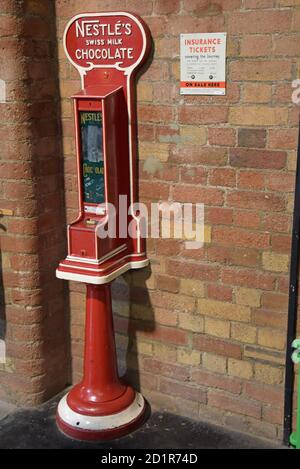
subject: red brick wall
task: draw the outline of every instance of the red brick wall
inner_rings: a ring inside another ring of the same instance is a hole
[[[0,398],[22,404],[32,405],[43,401],[65,387],[68,369],[68,344],[65,285],[55,278],[55,267],[65,251],[62,172],[60,140],[59,136],[59,113],[55,22],[53,2],[0,0],[0,78],[6,81],[7,102],[0,104],[0,134],[1,138],[0,181],[0,209],[12,210],[12,216],[0,217],[1,291],[5,292],[0,305],[0,318],[6,330],[1,332],[0,339],[5,335],[7,351],[6,364],[0,364]]]
[[[62,34],[68,20],[78,12],[126,9],[140,14],[150,26],[155,44],[154,57],[138,84],[139,149],[140,159],[140,193],[142,201],[168,200],[205,203],[206,242],[203,250],[187,251],[183,242],[175,240],[147,240],[151,268],[128,274],[113,285],[114,309],[121,370],[140,387],[153,406],[195,418],[204,418],[257,434],[276,438],[281,436],[284,355],[286,330],[288,270],[292,204],[299,109],[291,100],[291,80],[298,78],[300,4],[295,0],[162,0],[90,0],[22,1],[4,0],[0,17],[0,55],[6,59],[0,71],[8,86],[9,103],[1,105],[1,146],[0,208],[11,208],[15,215],[0,219],[7,231],[1,231],[2,270],[6,305],[8,361],[1,373],[0,397],[24,403],[38,402],[62,388],[66,381],[68,345],[66,327],[67,311],[65,283],[54,279],[55,266],[65,252],[64,217],[62,194],[64,188],[67,220],[71,222],[77,212],[77,206],[71,94],[81,88],[77,71],[67,62],[62,46]],[[228,90],[226,97],[180,96],[178,91],[179,73],[179,33],[228,31],[227,66]],[[70,283],[72,371],[74,382],[81,376],[83,344],[84,294],[82,285]],[[57,124],[61,119],[65,189],[61,182],[60,150]],[[56,7],[58,65],[56,56],[53,3]],[[149,158],[153,169],[153,157],[159,171],[148,174]],[[60,110],[57,101],[57,64],[59,77]],[[49,111],[47,119],[40,118],[45,109]]]
[[[300,3],[293,0],[224,0],[84,1],[56,0],[58,28],[61,88],[68,219],[72,219],[76,212],[76,192],[70,95],[80,87],[77,72],[66,62],[60,39],[67,20],[75,14],[84,11],[127,9],[140,14],[150,26],[155,46],[153,61],[138,83],[138,101],[140,172],[140,198],[146,202],[164,200],[205,203],[206,243],[203,249],[196,251],[185,250],[184,243],[176,240],[148,240],[148,251],[151,262],[150,269],[129,274],[114,284],[114,310],[121,369],[138,384],[153,406],[196,418],[205,418],[257,434],[275,438],[281,436],[283,397],[283,373],[287,312],[287,287],[297,139],[298,109],[291,101],[291,80],[298,78]],[[179,33],[228,31],[227,64],[228,91],[225,97],[180,96],[178,91],[179,71]],[[82,365],[84,306],[83,288],[76,284],[71,284],[72,356],[74,381],[79,380]],[[156,158],[159,171],[152,175],[147,172],[149,158]]]
[[[183,242],[175,240],[148,240],[148,251],[151,262],[150,269],[128,274],[114,284],[114,310],[121,369],[138,384],[153,406],[195,418],[204,418],[257,434],[275,438],[281,437],[283,397],[283,373],[286,330],[288,272],[299,108],[291,102],[291,80],[298,78],[300,3],[293,0],[215,0],[94,1],[56,0],[59,47],[60,85],[62,99],[67,211],[69,221],[77,213],[72,122],[69,96],[80,87],[77,72],[66,62],[61,43],[62,33],[68,19],[78,12],[125,9],[141,14],[150,27],[155,45],[153,61],[138,83],[139,152],[140,156],[140,199],[146,202],[161,200],[205,203],[206,242],[203,250],[186,251]],[[179,33],[228,31],[227,64],[228,91],[225,97],[180,96],[178,88],[179,76]],[[74,381],[81,376],[83,343],[84,295],[81,285],[71,284],[72,360]],[[156,158],[159,170],[153,174],[146,171],[148,158]]]

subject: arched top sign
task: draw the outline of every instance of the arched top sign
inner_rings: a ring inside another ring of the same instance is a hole
[[[88,13],[80,14],[72,18],[65,29],[64,38],[64,46],[66,54],[69,60],[78,70],[80,75],[84,75],[89,71],[96,68],[114,68],[130,75],[132,71],[142,65],[150,49],[150,34],[146,25],[140,18],[133,14],[128,12],[103,12],[101,13]]]

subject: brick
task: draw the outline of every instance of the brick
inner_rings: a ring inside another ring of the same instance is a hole
[[[221,281],[226,284],[235,285],[241,286],[249,288],[258,288],[264,290],[270,290],[274,289],[275,281],[277,277],[273,276],[270,274],[264,274],[259,271],[254,271],[249,269],[235,268],[223,268],[221,275]]]
[[[184,262],[169,260],[167,270],[174,273],[172,274],[182,278],[189,278],[199,280],[216,281],[218,277],[218,269],[214,266],[192,262]]]
[[[289,288],[289,278],[286,276],[282,277],[281,276],[278,280],[278,284],[277,289],[279,293],[281,293],[288,294]]]
[[[229,123],[233,125],[250,126],[271,126],[278,125],[278,126],[286,124],[288,120],[288,114],[287,109],[282,108],[278,107],[258,106],[236,106],[230,108],[229,113]]]
[[[289,231],[290,227],[290,219],[291,218],[286,215],[274,214],[265,214],[264,218],[263,219],[263,229],[270,231],[277,232],[285,232]]]
[[[229,11],[237,9],[240,7],[240,0],[227,0],[222,2],[222,4],[211,5],[204,0],[184,0],[183,6],[185,11],[190,12],[198,16],[203,17],[201,16],[217,15],[223,12],[221,11]]]
[[[227,360],[225,357],[217,355],[210,353],[203,353],[202,358],[202,363],[203,367],[211,372],[220,373],[226,373],[226,368]]]
[[[181,168],[180,177],[180,181],[185,183],[192,184],[198,184],[202,185],[206,184],[207,178],[207,171],[205,168],[201,167],[183,167],[185,168]]]
[[[287,80],[291,78],[291,62],[286,60],[275,60],[259,61],[249,60],[247,61],[235,61],[231,63],[230,68],[231,79],[238,81],[272,81]]]
[[[176,278],[168,276],[162,275],[157,275],[156,280],[156,284],[158,289],[160,290],[167,291],[175,293],[179,291],[179,280]]]
[[[177,96],[178,90],[175,84],[171,85],[168,83],[156,83],[153,88],[153,102],[159,104],[175,104],[177,101]]]
[[[153,355],[159,355],[159,359],[163,355],[159,353],[160,347],[161,344],[154,344],[147,342],[138,339],[136,343],[134,345],[131,350],[132,351],[139,354],[152,356]],[[164,354],[165,359],[168,352],[171,355],[173,348],[170,346],[163,345],[165,346],[162,346],[165,356]],[[173,358],[177,355],[174,353]]]
[[[158,381],[157,377],[153,376],[153,374],[143,373],[139,373],[139,378],[141,389],[144,395],[144,390],[148,389],[149,390],[156,390],[158,387]]]
[[[232,288],[231,288],[227,286],[215,284],[208,284],[207,287],[207,297],[210,298],[218,300],[228,301],[232,301]]]
[[[283,421],[283,409],[281,408],[276,408],[272,406],[263,406],[263,419],[268,422],[275,424],[279,424],[281,425]]]
[[[187,341],[186,333],[183,331],[175,328],[162,326],[156,326],[156,328],[152,330],[137,330],[137,334],[149,340],[161,340],[165,342],[181,345],[185,345]],[[138,328],[135,326],[136,330]]]
[[[294,207],[294,195],[292,194],[287,194],[287,204],[286,209],[288,213],[293,213]]]
[[[206,131],[205,127],[185,126],[181,126],[180,129],[180,139],[185,142],[199,145],[203,145],[206,144],[207,138]]]
[[[245,0],[245,9],[256,9],[271,8],[275,5],[274,4],[273,0]]]
[[[179,30],[183,33],[190,33],[191,29],[198,31],[206,32],[213,31],[222,31],[224,27],[224,18],[222,15],[216,16],[202,17],[198,17],[191,15],[175,15],[172,20],[167,23],[165,33],[172,35],[177,35]]]
[[[253,310],[252,313],[252,323],[261,326],[265,326],[275,328],[283,329],[286,325],[286,314],[278,312],[276,312],[264,309],[260,309],[258,310]],[[271,300],[273,303],[273,299],[271,296]],[[263,301],[266,302],[265,298]],[[268,299],[267,302],[269,301]]]
[[[213,224],[231,224],[233,219],[232,215],[233,213],[232,209],[225,208],[207,207],[206,210],[206,219],[208,223]]]
[[[151,102],[153,98],[153,88],[152,84],[144,82],[139,82],[139,84],[137,88],[137,92],[138,100],[141,101]]]
[[[167,143],[160,143],[154,142],[156,143],[148,142],[142,142],[140,146],[140,152],[139,154],[141,159],[144,160],[151,158],[153,159],[152,166],[156,163],[157,165],[156,161],[166,162],[168,160],[169,156],[169,144]]]
[[[174,121],[174,108],[170,106],[152,105],[146,104],[148,105],[142,105],[142,104],[138,106],[138,115],[141,122],[157,122]]]
[[[258,11],[255,11],[232,13],[229,18],[228,27],[229,34],[264,33],[269,33],[280,32],[282,33],[289,30],[291,22],[291,11],[269,10],[262,10]]]
[[[286,152],[279,151],[261,150],[262,149],[257,150],[245,148],[231,148],[230,151],[230,163],[232,166],[252,168],[265,169],[281,169],[285,167],[286,161]]]
[[[202,386],[205,386],[211,388],[215,388],[224,390],[234,394],[239,394],[241,389],[241,385],[240,381],[235,378],[224,375],[218,375],[199,369],[191,372],[191,381],[196,383]]]
[[[249,306],[258,307],[260,306],[260,302],[261,292],[255,289],[243,288],[238,288],[235,293],[235,299],[237,304],[239,304]]]
[[[177,354],[175,346],[169,346],[165,344],[157,343],[153,342],[153,357],[164,362],[166,362],[175,363]],[[152,350],[150,349],[147,354],[152,354]],[[139,353],[143,353],[139,348],[138,346],[138,351]],[[148,346],[152,344],[147,344]]]
[[[252,209],[268,211],[275,211],[273,212],[283,211],[285,207],[285,202],[283,197],[274,194],[268,193],[257,193],[250,191],[233,191],[227,195],[227,204],[232,207]]]
[[[204,328],[204,322],[203,318],[198,316],[184,313],[179,313],[179,327],[185,330],[186,330],[194,332],[203,332]]]
[[[281,234],[273,234],[271,237],[271,242],[272,248],[274,252],[283,253],[284,253],[289,256],[287,257],[289,258],[291,250],[291,235]]]
[[[222,392],[218,391],[209,391],[208,396],[208,405],[232,412],[257,418],[261,418],[261,406],[257,403],[249,400],[238,398]]]
[[[149,292],[150,300],[151,304],[159,307],[178,311],[183,312],[193,312],[195,307],[195,299],[190,297],[176,294],[167,292],[160,292],[156,290]]]
[[[249,249],[225,246],[211,246],[207,251],[207,259],[211,261],[220,263],[221,264],[243,266],[258,266],[260,263],[260,259],[258,256],[258,251],[253,249]]]
[[[179,108],[179,112],[178,117],[180,123],[185,124],[192,124],[194,125],[196,121],[198,125],[203,124],[219,124],[223,122],[227,122],[228,110],[227,106],[203,106],[196,106],[198,107],[190,106],[186,106]]]
[[[180,280],[180,292],[185,295],[197,297],[204,297],[205,291],[204,287],[204,283],[196,280],[188,279],[184,279],[184,278]]]
[[[288,296],[283,294],[274,293],[268,292],[263,292],[262,297],[262,306],[272,311],[275,311],[284,312],[287,310],[288,302]]]
[[[260,360],[264,362],[269,362],[275,364],[284,364],[285,362],[285,357],[284,353],[272,350],[270,350],[260,347],[250,345],[246,345],[244,349],[244,356],[247,357],[252,358],[256,360]]]
[[[138,134],[141,141],[153,141],[154,139],[154,128],[155,130],[154,124],[138,124]],[[65,150],[64,153],[67,153]]]
[[[165,376],[176,379],[180,381],[186,381],[189,377],[189,372],[186,367],[175,365],[163,363],[157,360],[150,358],[143,358],[143,367],[145,372],[152,373],[155,375],[160,375]]]
[[[243,101],[247,103],[253,103],[257,104],[262,103],[268,103],[271,101],[272,91],[270,84],[260,83],[251,83],[243,82]]]
[[[239,378],[246,379],[251,379],[253,375],[253,368],[251,363],[247,361],[243,360],[238,360],[230,358],[228,360],[228,374]]]
[[[155,311],[155,318],[157,323],[162,325],[171,326],[177,326],[177,325],[178,319],[177,321],[178,313],[175,311],[171,311],[167,309],[161,308],[157,308],[156,306]]]
[[[239,341],[245,343],[255,343],[256,341],[256,328],[252,326],[239,323],[232,322],[231,325],[231,338],[237,341]]]
[[[192,164],[214,166],[220,166],[224,165],[227,159],[227,149],[223,148],[199,147],[195,145],[187,145],[183,146],[179,145],[175,145],[170,150],[170,157],[173,163],[186,164]]]
[[[138,0],[126,0],[126,9],[128,9],[128,11],[135,11],[140,15],[150,15],[152,12],[152,2],[141,2]],[[114,8],[119,8],[119,6],[117,6],[114,2]],[[121,2],[122,5],[125,2]],[[101,4],[101,10],[103,7]],[[97,4],[98,8],[100,7]],[[106,7],[108,6],[104,7],[104,8],[108,8]],[[124,8],[124,5],[123,7],[120,8]]]
[[[277,367],[272,366],[265,364],[260,363],[256,363],[254,364],[255,374],[255,380],[266,384],[273,385],[281,384],[283,379],[283,376],[282,369]]]
[[[205,323],[204,328],[205,334],[207,334],[216,337],[225,338],[229,338],[230,334],[230,324],[228,321],[224,321],[207,317],[205,317]]]
[[[270,241],[269,234],[265,233],[251,232],[249,230],[245,230],[236,228],[224,227],[220,227],[216,226],[213,230],[213,242],[218,244],[231,246],[233,242],[235,246],[242,247],[251,247],[261,249],[269,247]]]
[[[247,35],[242,37],[240,49],[240,55],[247,57],[260,57],[267,56],[271,55],[272,44],[271,40],[271,36],[267,35]]]
[[[201,315],[210,316],[215,318],[222,319],[245,322],[250,322],[250,309],[247,307],[224,302],[215,300],[203,299],[198,299],[198,311]]]
[[[208,130],[208,141],[210,145],[227,146],[235,146],[236,140],[236,133],[235,129],[230,128],[226,128],[210,127]]]
[[[259,229],[261,220],[260,214],[258,214],[254,212],[249,213],[248,211],[242,211],[238,210],[234,212],[233,223],[234,225],[252,229]]]
[[[294,192],[295,180],[295,175],[293,174],[284,173],[280,172],[281,173],[275,173],[274,171],[274,173],[267,176],[266,179],[266,189],[273,191],[286,192]]]
[[[278,405],[282,403],[283,395],[283,390],[279,388],[275,388],[274,386],[271,386],[255,383],[248,382],[250,383],[245,383],[244,388],[244,394],[252,399],[274,405]]]
[[[177,351],[177,362],[180,364],[186,365],[199,366],[200,364],[201,359],[201,355],[199,351],[185,349],[179,348]]]
[[[148,16],[143,18],[146,22],[151,32],[151,34],[153,38],[157,38],[163,36],[165,33],[167,25],[167,17],[165,16],[158,17],[156,16]]]
[[[238,345],[231,342],[210,337],[202,334],[199,334],[193,338],[193,344],[196,349],[203,352],[210,352],[215,353],[219,355],[223,355],[227,357],[241,358],[241,347]]]
[[[274,39],[274,51],[275,55],[279,56],[290,57],[288,56],[295,57],[296,57],[300,55],[299,50],[298,44],[299,44],[300,35],[298,34],[289,34],[291,35],[287,35],[276,37]]]
[[[264,269],[267,270],[275,272],[287,272],[288,270],[289,260],[289,256],[284,254],[278,254],[273,252],[265,251],[267,252],[263,252],[262,259],[262,264]]]
[[[174,187],[173,195],[173,199],[180,202],[199,203],[214,205],[223,205],[223,191],[219,189],[212,188],[190,187],[178,185]]]
[[[300,11],[297,9],[295,9],[293,13],[292,28],[292,30],[297,32],[299,31],[300,21]],[[290,0],[292,1],[294,0]]]
[[[271,424],[260,420],[255,419],[249,419],[249,427],[251,432],[259,437],[262,437],[271,439],[275,439],[279,437],[281,439],[278,435],[277,427]]]
[[[206,402],[206,393],[202,390],[198,388],[190,386],[163,378],[160,378],[159,390],[163,393],[170,396],[178,396],[188,400],[200,402]]]
[[[164,81],[169,80],[169,69],[168,64],[165,60],[161,59],[159,60],[155,60],[151,63],[151,67],[148,68],[143,75],[143,79],[149,81]]]
[[[181,415],[192,418],[193,416],[197,415],[199,405],[198,402],[186,400],[178,397],[172,397],[171,395],[163,394],[156,392],[151,391],[147,393],[146,398],[154,404],[155,403],[154,410],[165,411],[169,412],[176,415]]]
[[[178,240],[170,239],[156,239],[155,242],[155,246],[157,255],[164,255],[172,257],[172,256],[177,255],[180,251],[180,244]]]
[[[156,125],[156,140],[157,140],[161,143],[175,143],[179,141],[179,128],[177,124],[171,124],[167,125],[159,124],[161,125]]]
[[[217,186],[234,187],[236,186],[236,171],[232,169],[224,168],[218,168],[210,171],[209,178],[209,184],[213,186]]]
[[[258,345],[264,346],[270,348],[281,350],[283,350],[285,346],[286,334],[278,330],[272,329],[262,328],[258,330]]]
[[[162,15],[174,13],[177,13],[180,7],[180,1],[178,0],[155,0],[154,3],[154,13],[158,15]]]
[[[178,38],[170,37],[163,37],[156,40],[156,57],[161,58],[173,59],[179,56],[179,49],[180,45],[178,40],[176,39]]]
[[[293,150],[297,147],[297,143],[298,135],[297,129],[275,129],[277,130],[270,129],[268,136],[268,147],[274,149],[280,149],[284,150],[289,149]]]
[[[265,148],[266,144],[266,130],[264,129],[246,129],[240,128],[238,131],[238,144],[240,147],[259,148]]]
[[[140,194],[141,198],[145,197],[143,198],[158,200],[168,200],[169,196],[170,186],[166,184],[162,183],[152,182],[148,181],[144,181],[140,183]]]

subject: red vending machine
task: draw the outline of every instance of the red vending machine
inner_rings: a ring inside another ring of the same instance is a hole
[[[148,264],[142,232],[142,220],[134,205],[137,201],[136,154],[136,119],[135,80],[136,74],[148,57],[151,43],[149,29],[139,17],[129,12],[82,13],[71,19],[64,32],[64,46],[67,57],[80,74],[82,89],[73,97],[74,110],[79,212],[75,221],[68,226],[68,255],[60,263],[56,272],[58,278],[85,283],[87,287],[84,368],[83,379],[58,403],[57,422],[60,429],[71,437],[83,440],[102,440],[120,436],[133,430],[141,421],[144,415],[145,405],[143,397],[130,386],[120,381],[118,374],[113,326],[110,285],[111,281],[130,269],[142,268]]]

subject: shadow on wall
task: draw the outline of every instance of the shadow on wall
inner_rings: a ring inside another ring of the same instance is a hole
[[[2,264],[1,243],[0,244],[0,365],[4,362],[5,358],[5,346],[4,344],[6,332],[6,322],[5,305],[4,290],[3,279]],[[1,231],[6,231],[6,229],[4,225],[0,223],[0,238],[1,236]]]
[[[40,83],[33,76],[30,81],[30,90],[35,90],[30,97],[32,108],[32,148],[34,164],[36,211],[38,215],[38,264],[37,269],[41,294],[40,302],[42,307],[40,330],[41,347],[40,352],[44,363],[42,371],[43,377],[40,388],[40,399],[44,401],[64,389],[70,382],[69,370],[70,366],[69,309],[67,283],[56,278],[55,271],[60,260],[65,256],[66,248],[66,219],[64,195],[65,191],[63,175],[63,160],[61,120],[61,103],[59,87],[59,69],[55,2],[48,0],[44,4],[48,15],[39,19],[45,23],[45,18],[49,23],[50,32],[44,44],[33,35],[30,43],[32,49],[38,51],[33,63],[40,65]],[[32,61],[27,61],[28,67],[32,66]]]
[[[147,339],[147,333],[151,334],[155,329],[155,322],[154,311],[152,307],[146,283],[151,274],[151,265],[143,269],[130,272],[118,279],[112,286],[112,291],[114,318],[118,358],[119,374],[127,382],[133,385],[137,391],[141,391],[142,379],[140,369],[140,363],[146,350],[141,347],[147,347],[147,341],[151,347],[150,339]]]

